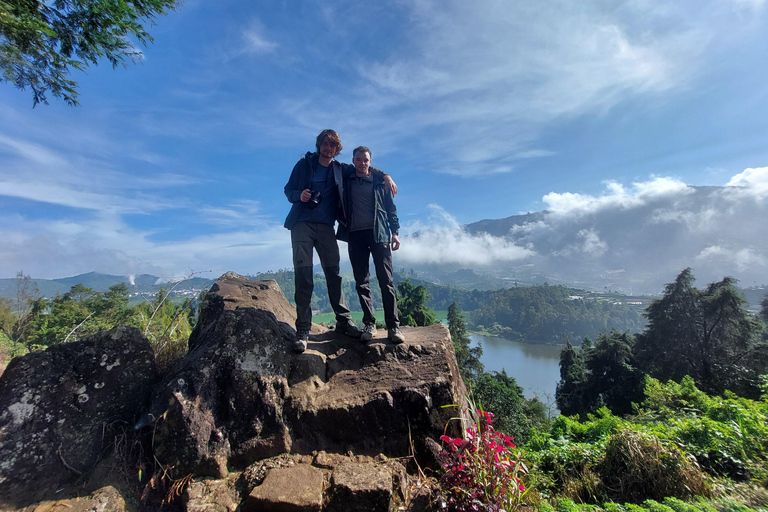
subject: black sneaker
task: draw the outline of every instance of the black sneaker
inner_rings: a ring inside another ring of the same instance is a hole
[[[360,338],[364,332],[359,328],[351,321],[344,321],[336,323],[335,330],[338,333],[342,333],[348,336],[355,338]]]
[[[292,346],[293,351],[298,354],[302,353],[306,350],[308,341],[308,331],[303,330],[297,331],[297,336]]]
[[[363,329],[361,337],[361,341],[367,342],[372,341],[374,337],[377,333],[377,329],[375,323],[366,323]]]
[[[388,329],[388,336],[391,341],[396,344],[400,344],[404,342],[405,338],[401,331],[398,327]]]

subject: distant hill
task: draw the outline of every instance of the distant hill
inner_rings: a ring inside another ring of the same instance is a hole
[[[472,234],[476,234],[484,232],[497,237],[503,237],[508,235],[510,230],[514,226],[519,226],[529,222],[536,222],[544,219],[548,213],[546,210],[541,212],[529,213],[522,215],[516,215],[500,219],[486,219],[469,224],[464,226],[467,231]]]
[[[121,283],[127,283],[132,302],[137,302],[153,296],[162,289],[168,290],[173,287],[172,296],[179,297],[195,297],[202,291],[210,288],[216,279],[196,277],[186,280],[170,282],[153,275],[120,276],[91,272],[71,277],[53,279],[32,279],[42,297],[51,298],[68,292],[72,286],[79,284],[99,292],[107,291],[110,286]],[[0,296],[11,299],[15,298],[16,290],[16,278],[2,278],[0,282]]]
[[[759,189],[744,187],[687,186],[674,180],[661,180],[631,187],[612,186],[601,196],[551,193],[544,197],[545,210],[497,219],[487,219],[463,225],[443,220],[422,228],[404,244],[402,251],[412,261],[407,263],[421,279],[434,281],[439,275],[469,268],[485,281],[495,283],[494,288],[518,285],[556,284],[599,292],[657,295],[685,268],[691,267],[699,288],[729,276],[737,279],[743,288],[759,289],[768,283],[768,224],[764,221],[768,208],[768,195]]]

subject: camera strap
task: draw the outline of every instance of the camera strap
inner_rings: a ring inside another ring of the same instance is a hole
[[[315,170],[313,166],[311,165],[310,160],[312,155],[313,154],[308,152],[305,156],[305,164],[306,166],[309,171],[310,176],[309,183],[307,187],[310,190],[312,190],[312,183],[314,176]]]

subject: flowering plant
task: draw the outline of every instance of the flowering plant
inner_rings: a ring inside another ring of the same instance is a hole
[[[446,448],[440,454],[445,473],[441,479],[441,485],[446,495],[449,509],[456,512],[484,511],[493,512],[511,512],[519,507],[527,491],[521,479],[527,470],[521,461],[512,437],[496,431],[492,425],[493,413],[478,410],[478,423],[466,429],[465,439],[455,438],[446,435],[440,436]]]

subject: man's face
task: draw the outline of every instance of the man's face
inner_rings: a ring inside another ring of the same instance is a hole
[[[335,158],[337,154],[337,145],[326,136],[320,146],[320,152],[321,156],[328,158]]]
[[[369,154],[365,151],[358,151],[355,155],[353,160],[356,170],[358,174],[367,175],[369,168],[371,164],[371,159]]]

